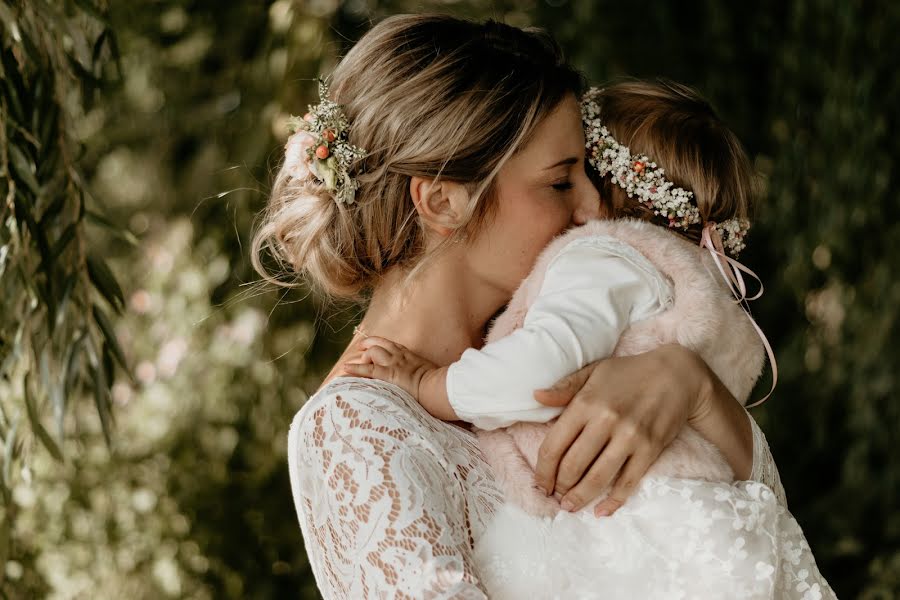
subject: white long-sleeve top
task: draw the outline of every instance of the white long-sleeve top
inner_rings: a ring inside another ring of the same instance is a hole
[[[623,331],[631,324],[662,312],[673,303],[673,294],[670,282],[651,262],[631,246],[615,237],[597,235],[575,239],[565,246],[549,264],[539,293],[527,312],[523,326],[510,334],[479,349],[468,348],[457,361],[449,366],[447,377],[448,400],[460,419],[484,429],[506,427],[517,421],[545,422],[559,415],[563,408],[540,405],[533,397],[533,390],[550,387],[560,379],[592,362],[611,355]]]

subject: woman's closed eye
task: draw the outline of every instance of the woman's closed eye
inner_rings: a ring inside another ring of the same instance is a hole
[[[552,184],[553,189],[560,191],[565,191],[573,189],[573,183],[570,181],[562,181],[564,182],[559,182]]]

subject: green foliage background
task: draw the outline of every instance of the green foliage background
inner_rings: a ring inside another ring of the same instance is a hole
[[[375,19],[399,12],[432,10],[548,28],[593,83],[621,76],[667,76],[699,87],[744,140],[767,187],[744,261],[764,277],[768,291],[753,309],[779,356],[779,386],[774,398],[753,412],[767,433],[791,502],[824,573],[841,597],[892,598],[900,593],[900,471],[900,406],[892,396],[897,387],[900,225],[897,181],[900,92],[900,5],[857,0],[621,3],[606,0],[436,1],[375,0],[179,1],[0,1],[2,36],[0,226],[0,429],[2,449],[1,597],[106,598],[247,598],[316,597],[290,495],[284,446],[290,419],[336,357],[357,314],[348,309],[321,321],[322,307],[304,293],[278,294],[255,286],[246,251],[255,214],[261,209],[287,133],[285,121],[315,99],[314,76],[325,74]]]

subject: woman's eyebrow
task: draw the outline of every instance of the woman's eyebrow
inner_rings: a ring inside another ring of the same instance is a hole
[[[576,157],[570,157],[565,159],[564,159],[553,165],[545,168],[544,170],[548,170],[564,165],[573,165],[577,163],[579,159]]]

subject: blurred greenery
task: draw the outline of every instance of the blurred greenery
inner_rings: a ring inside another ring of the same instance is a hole
[[[314,77],[329,72],[340,55],[379,17],[400,12],[431,10],[548,28],[593,83],[621,76],[667,76],[696,86],[707,95],[746,143],[767,189],[744,258],[767,282],[766,296],[753,307],[780,360],[776,396],[752,411],[768,435],[791,503],[823,571],[841,598],[894,598],[900,591],[900,412],[895,400],[900,284],[890,276],[898,267],[897,132],[900,102],[900,5],[856,0],[616,3],[605,0],[444,1],[376,0],[178,1],[2,0],[2,84],[0,88],[0,299],[0,433],[2,440],[0,591],[5,598],[246,598],[317,597],[292,503],[284,455],[290,419],[335,359],[358,313],[329,311],[303,292],[277,293],[257,285],[246,251],[255,216],[262,207],[287,134],[286,118],[315,100]]]

